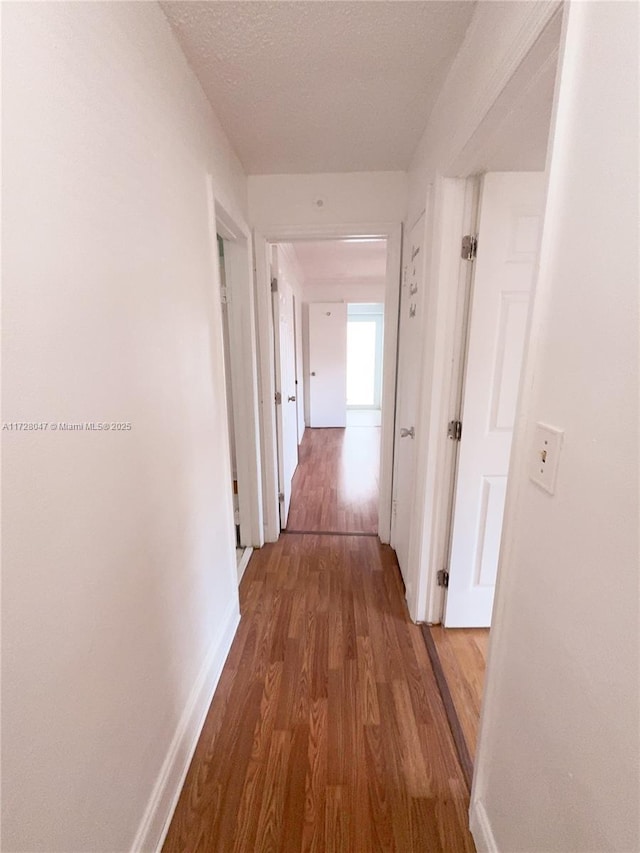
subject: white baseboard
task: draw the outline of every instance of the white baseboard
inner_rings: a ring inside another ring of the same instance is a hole
[[[208,653],[187,702],[170,745],[131,849],[131,853],[154,853],[161,850],[209,707],[240,620],[237,602],[233,602],[220,634]]]
[[[472,804],[470,810],[470,828],[478,853],[499,853],[498,847],[493,834],[489,818],[483,804],[480,800],[475,800]]]
[[[238,584],[241,581],[253,551],[253,547],[246,547],[239,562],[237,567],[238,579]]]

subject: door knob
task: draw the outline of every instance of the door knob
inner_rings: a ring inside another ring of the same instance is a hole
[[[288,396],[288,401],[291,402],[295,402],[296,400],[295,394],[294,396]]]
[[[409,437],[413,439],[415,438],[415,430],[413,426],[409,429],[405,428],[401,428],[400,433],[400,438]]]

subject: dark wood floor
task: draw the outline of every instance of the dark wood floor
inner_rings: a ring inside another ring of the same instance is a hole
[[[475,760],[481,704],[483,691],[489,635],[489,629],[448,629],[438,625],[430,628],[455,709],[463,732],[471,760]]]
[[[306,429],[300,446],[298,467],[292,481],[292,497],[286,529],[297,531],[325,531],[359,533],[378,533],[378,515],[380,436],[380,427],[348,427],[344,428]]]

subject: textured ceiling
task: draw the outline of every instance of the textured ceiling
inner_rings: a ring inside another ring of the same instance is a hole
[[[364,242],[331,240],[323,241],[295,242],[293,246],[306,282],[356,279],[360,280],[371,279],[384,279],[386,271],[386,240],[380,240]]]
[[[160,3],[180,43],[248,174],[407,169],[436,97],[470,21],[475,3],[464,0],[293,0],[214,0],[203,2],[181,1]]]

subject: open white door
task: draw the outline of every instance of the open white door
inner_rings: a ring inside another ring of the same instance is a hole
[[[415,473],[415,428],[418,410],[418,385],[420,353],[422,303],[423,305],[424,257],[423,243],[425,222],[424,213],[413,227],[406,240],[400,301],[399,345],[398,360],[398,390],[395,429],[395,463],[392,514],[391,545],[395,549],[405,585],[409,586],[408,560],[411,511],[414,493]]]
[[[285,529],[289,510],[293,475],[298,463],[298,443],[296,387],[294,302],[292,289],[283,277],[279,277],[276,270],[275,280],[277,289],[272,294],[273,303],[275,346],[276,414],[278,457],[278,476],[280,495],[280,527]]]
[[[543,173],[491,173],[484,176],[481,193],[477,249],[472,294],[462,410],[462,431],[455,496],[448,586],[443,623],[448,627],[486,627],[490,625],[499,554],[510,451],[528,323],[529,305],[544,203],[545,177]]]
[[[309,303],[309,361],[310,375],[309,394],[311,427],[346,427],[346,367],[347,345],[347,304],[335,303]]]

